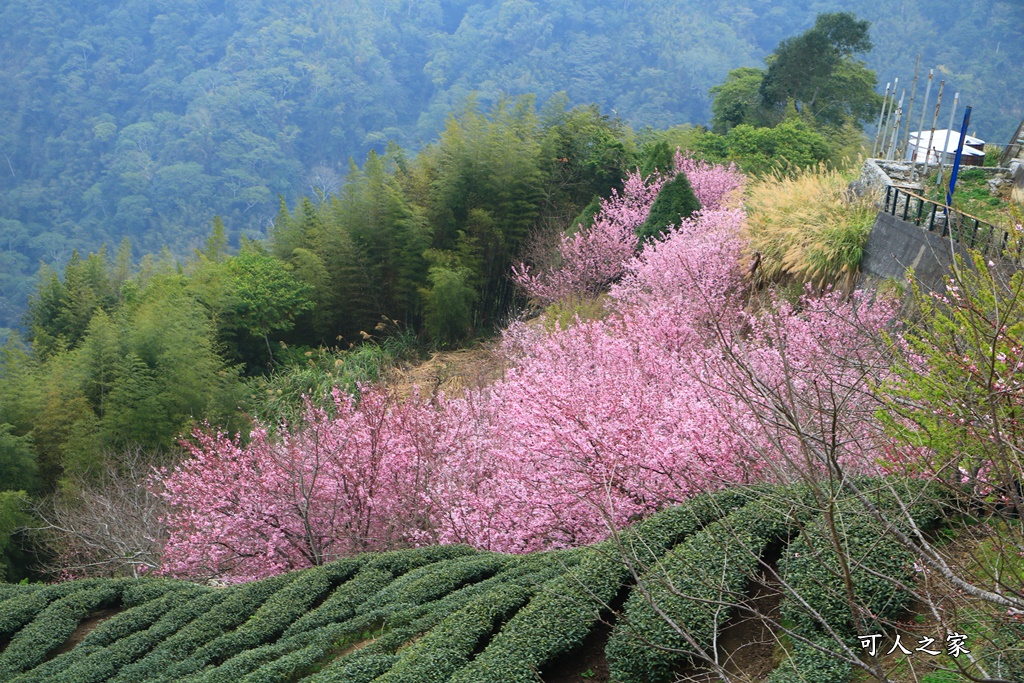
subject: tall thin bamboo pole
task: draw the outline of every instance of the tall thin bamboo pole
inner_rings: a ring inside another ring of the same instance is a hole
[[[892,160],[894,152],[895,152],[898,139],[898,133],[902,115],[903,107],[903,103],[906,93],[906,89],[904,89],[900,98],[899,104],[896,110],[892,137],[890,141],[890,145],[886,157],[887,160]]]
[[[909,131],[918,80],[921,56],[919,52],[915,65],[914,77],[913,79],[910,98],[905,115],[906,119],[906,125],[903,136],[898,148],[901,158],[907,150],[907,146],[906,142],[909,136]]]
[[[955,114],[959,103],[959,92],[955,92],[953,106],[950,115],[946,138],[943,145],[943,149],[939,157],[939,171],[937,175],[936,185],[939,186],[942,184],[942,180],[944,173],[944,157],[949,144]]]
[[[926,148],[925,163],[923,171],[922,178],[926,178],[930,165],[930,157],[932,153],[932,144],[937,123],[937,119],[940,111],[944,87],[944,79],[940,84],[931,127],[928,138],[928,142]]]
[[[898,89],[899,79],[898,76],[894,81],[889,109],[886,120],[883,124],[883,136],[879,151],[879,157],[884,157],[886,153],[889,134],[891,128],[892,118],[895,112],[896,94]]]
[[[886,87],[885,94],[883,98],[883,104],[876,127],[876,131],[872,153],[872,157],[875,158],[878,150],[880,137],[882,134],[882,125],[888,103],[891,82],[887,82]]]
[[[922,142],[923,130],[924,121],[930,98],[930,91],[933,83],[934,69],[930,69],[927,81],[926,90],[919,123],[917,130],[918,136],[916,146],[916,150],[919,150]],[[916,177],[916,153],[911,156],[912,166],[912,177]],[[909,150],[909,138],[908,140],[908,152]],[[928,152],[926,149],[926,159]]]

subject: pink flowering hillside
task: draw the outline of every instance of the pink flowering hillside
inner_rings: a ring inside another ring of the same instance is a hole
[[[794,442],[785,423],[830,403],[834,418],[862,426],[876,407],[853,388],[881,366],[870,339],[893,313],[890,307],[832,296],[750,312],[743,272],[742,211],[725,203],[743,182],[736,169],[712,166],[678,155],[675,172],[686,172],[704,208],[635,255],[634,227],[645,220],[659,183],[630,176],[624,191],[605,202],[593,226],[560,242],[561,267],[535,274],[522,266],[514,277],[538,301],[593,294],[613,280],[606,317],[549,331],[519,322],[507,329],[503,350],[510,362],[505,376],[487,388],[456,399],[398,401],[383,387],[365,387],[358,402],[339,398],[332,412],[309,408],[302,424],[280,429],[273,439],[259,426],[245,446],[215,433],[198,433],[189,448],[193,457],[174,471],[160,473],[156,484],[171,505],[165,572],[178,575],[220,575],[243,581],[362,552],[438,542],[516,553],[594,543],[609,532],[697,494],[735,484],[787,478],[808,468],[827,468],[831,458],[869,470],[870,435],[851,427],[842,444],[823,444],[820,454]],[[808,423],[824,440],[827,425]]]

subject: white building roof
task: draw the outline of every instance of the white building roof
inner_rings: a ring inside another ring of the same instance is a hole
[[[960,137],[959,132],[947,129],[935,130],[933,136],[931,131],[916,131],[909,134],[910,144],[917,146],[918,140],[933,150],[954,153],[958,145]],[[967,134],[964,138],[964,154],[968,153],[968,146],[981,146],[985,145],[985,141]],[[970,153],[983,155],[984,153],[972,149]]]

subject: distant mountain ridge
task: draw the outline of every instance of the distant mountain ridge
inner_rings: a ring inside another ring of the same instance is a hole
[[[872,0],[815,2],[723,1],[711,8],[695,0],[631,2],[425,0],[324,2],[311,5],[286,2],[57,0],[51,3],[11,0],[0,11],[0,209],[0,328],[16,325],[39,262],[63,262],[74,248],[87,252],[129,236],[138,251],[152,252],[167,244],[177,254],[199,246],[214,215],[222,215],[230,235],[262,236],[277,211],[279,194],[292,204],[298,196],[335,191],[346,173],[350,156],[359,162],[370,149],[382,150],[389,140],[414,150],[435,137],[447,116],[473,92],[484,107],[504,94],[536,93],[539,103],[564,90],[572,104],[593,102],[636,127],[708,122],[710,89],[736,66],[758,65],[780,40],[810,27],[819,12],[845,10],[872,21],[874,48],[867,61],[882,81],[909,78],[918,52],[973,106],[977,133],[998,143],[1008,138],[1024,113],[1024,71],[1013,48],[1024,44],[1024,6],[1009,0],[879,2]]]

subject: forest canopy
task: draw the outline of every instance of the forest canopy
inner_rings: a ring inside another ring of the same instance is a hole
[[[63,266],[76,248],[82,255],[130,237],[135,257],[168,246],[179,258],[202,246],[213,216],[222,216],[229,242],[265,236],[279,208],[279,195],[291,206],[301,197],[336,192],[348,172],[348,159],[362,160],[371,149],[382,155],[390,140],[413,152],[444,129],[447,115],[474,92],[484,111],[503,97],[535,93],[539,103],[564,90],[570,106],[588,103],[636,128],[708,123],[712,113],[709,89],[721,83],[732,68],[756,68],[781,41],[808,29],[813,21],[802,5],[775,2],[717,3],[713,14],[696,2],[599,3],[448,0],[326,3],[299,6],[289,2],[87,2],[11,0],[0,11],[0,241],[0,328],[17,328],[40,261]],[[865,60],[884,79],[908,73],[918,51],[973,105],[981,136],[997,140],[1008,137],[1021,116],[1021,72],[1009,47],[1021,44],[1024,19],[1020,3],[992,0],[970,3],[913,1],[896,6],[863,2],[844,5],[872,24],[873,50]]]

